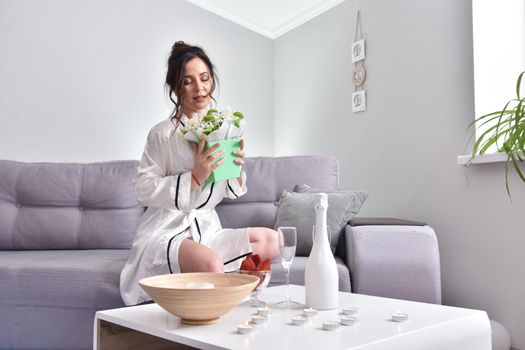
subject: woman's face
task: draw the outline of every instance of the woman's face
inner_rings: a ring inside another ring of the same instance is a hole
[[[183,86],[182,91],[183,101],[182,103],[183,111],[190,119],[195,112],[200,115],[206,112],[211,100],[210,93],[213,81],[206,64],[199,58],[193,58],[186,63],[184,71]]]

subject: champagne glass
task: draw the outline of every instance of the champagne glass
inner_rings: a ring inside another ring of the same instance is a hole
[[[281,307],[287,308],[291,308],[299,305],[299,303],[291,300],[290,295],[289,278],[290,268],[293,262],[295,256],[297,241],[297,234],[296,227],[278,227],[279,251],[282,265],[284,269],[286,278],[287,294],[285,300],[278,303],[277,305]]]

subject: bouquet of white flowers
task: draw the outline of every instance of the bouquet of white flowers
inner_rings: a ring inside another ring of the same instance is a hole
[[[199,142],[201,137],[204,136],[207,142],[210,142],[240,137],[242,134],[244,127],[244,115],[240,112],[237,111],[233,112],[230,106],[225,110],[209,109],[206,114],[200,117],[195,114],[189,121],[188,125],[181,127],[181,131],[186,139],[193,142]]]
[[[229,107],[225,110],[209,109],[205,115],[201,116],[194,115],[185,126],[181,127],[181,131],[185,139],[192,142],[199,143],[201,137],[205,137],[206,141],[205,148],[208,148],[217,143],[221,144],[215,152],[223,150],[227,160],[221,166],[217,167],[206,181],[208,183],[239,177],[241,170],[240,166],[235,163],[235,159],[239,158],[232,152],[240,150],[240,141],[244,128],[245,123],[244,116],[241,112],[234,111]]]

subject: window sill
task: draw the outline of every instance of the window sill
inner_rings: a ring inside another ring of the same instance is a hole
[[[471,164],[478,164],[491,163],[504,162],[507,160],[508,156],[504,153],[494,153],[490,154],[478,155],[471,161]],[[457,161],[458,165],[466,165],[470,159],[471,155],[460,155],[462,156],[457,156]]]

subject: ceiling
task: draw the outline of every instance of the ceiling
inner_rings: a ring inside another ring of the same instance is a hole
[[[216,14],[231,21],[272,39],[274,39],[283,34],[317,16],[346,0],[186,0],[189,2]]]

